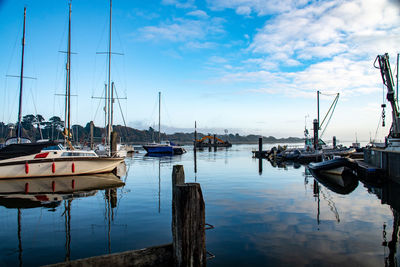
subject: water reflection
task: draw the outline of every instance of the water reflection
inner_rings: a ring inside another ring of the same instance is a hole
[[[0,205],[8,209],[17,209],[17,228],[18,250],[18,258],[19,266],[23,266],[23,233],[22,229],[23,223],[23,210],[43,207],[53,211],[64,202],[64,211],[61,215],[64,217],[65,233],[65,255],[64,260],[69,262],[71,255],[71,204],[74,199],[92,196],[96,194],[99,190],[106,190],[108,196],[113,195],[110,199],[111,206],[116,206],[116,188],[125,185],[118,177],[113,174],[97,174],[99,175],[81,176],[72,176],[44,178],[18,179],[14,179],[0,180]]]
[[[353,174],[349,172],[346,172],[340,175],[328,173],[321,172],[315,173],[317,172],[311,172],[315,179],[320,183],[330,190],[338,194],[344,195],[348,194],[352,192],[357,188],[358,184],[358,178]]]
[[[387,241],[386,230],[386,223],[383,224],[383,240],[382,245],[385,249],[385,266],[399,266],[399,260],[396,255],[397,251],[398,241],[399,236],[400,216],[400,184],[390,181],[385,181],[379,191],[379,188],[374,188],[369,185],[365,186],[372,192],[377,195],[380,200],[381,198],[381,203],[389,205],[393,214],[392,236],[390,241]],[[389,252],[387,255],[387,250],[388,248]]]

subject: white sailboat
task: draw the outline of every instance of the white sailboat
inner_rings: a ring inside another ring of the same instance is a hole
[[[65,149],[62,145],[52,142],[25,143],[21,142],[21,116],[22,94],[23,66],[25,35],[26,7],[24,9],[24,26],[23,35],[20,92],[19,122],[18,123],[16,143],[8,145],[0,150],[0,179],[9,178],[24,178],[39,177],[60,176],[104,173],[116,171],[119,164],[123,162],[123,158],[101,158],[93,151],[74,150],[71,145],[69,149]],[[69,6],[69,26],[68,43],[66,101],[66,112],[68,119],[67,129],[65,131],[65,140],[69,145],[70,131],[70,103],[69,99],[70,95],[70,66],[71,44],[71,3]]]

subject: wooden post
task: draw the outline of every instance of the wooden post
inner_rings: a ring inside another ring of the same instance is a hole
[[[93,150],[94,148],[94,144],[93,140],[94,136],[94,125],[93,121],[90,121],[90,149]]]
[[[110,143],[111,156],[114,156],[116,154],[117,150],[117,132],[113,131],[112,130],[111,137],[111,145]]]
[[[261,158],[262,151],[263,141],[262,137],[259,137],[259,157]]]
[[[201,189],[200,184],[196,183],[176,184],[174,200],[175,204],[175,213],[173,217],[173,225],[175,225],[176,230],[173,229],[173,250],[174,266],[181,267],[201,267],[206,266],[205,232],[205,206]]]
[[[314,119],[313,123],[314,137],[314,149],[317,150],[319,149],[319,138],[318,134],[319,128],[319,123],[317,119]]]
[[[176,237],[176,224],[174,219],[176,216],[176,198],[175,200],[176,192],[176,186],[180,184],[184,184],[185,182],[185,176],[184,169],[183,165],[175,165],[173,166],[172,175],[172,226],[171,224],[172,230],[172,235]]]

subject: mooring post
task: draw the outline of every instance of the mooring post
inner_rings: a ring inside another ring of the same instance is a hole
[[[175,215],[173,219],[176,229],[173,233],[173,248],[174,266],[183,267],[202,267],[206,266],[205,228],[205,206],[201,189],[200,184],[196,183],[187,183],[177,185],[175,191]]]
[[[205,206],[201,189],[200,184],[196,183],[185,183],[185,177],[183,165],[174,165],[172,173],[172,225],[174,266],[182,267],[190,266],[194,267],[206,266],[205,232]]]
[[[262,137],[259,137],[259,157],[261,157],[262,151],[263,142]]]
[[[314,149],[317,150],[318,150],[319,144],[319,139],[318,135],[319,127],[319,123],[317,119],[314,119],[313,123],[314,137]]]
[[[93,121],[90,121],[90,149],[93,150],[94,148],[94,141],[93,143],[94,135],[94,125]]]
[[[333,148],[336,148],[337,144],[336,146],[336,136],[333,136]]]
[[[117,150],[117,132],[113,131],[111,133],[111,144],[110,146],[111,156],[114,156],[116,154]]]

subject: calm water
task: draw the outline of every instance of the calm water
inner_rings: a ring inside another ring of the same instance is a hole
[[[171,174],[174,163],[184,165],[187,182],[197,182],[201,184],[206,206],[206,222],[216,227],[206,232],[207,250],[217,257],[208,261],[208,266],[383,266],[396,256],[397,238],[393,235],[394,217],[398,218],[396,204],[396,187],[390,191],[385,188],[375,188],[356,181],[348,191],[354,190],[345,195],[332,191],[323,185],[318,186],[302,166],[274,167],[263,159],[263,172],[259,174],[259,161],[251,158],[251,150],[257,146],[241,145],[215,152],[206,150],[197,153],[197,174],[194,170],[193,150],[181,156],[161,158],[148,158],[142,153],[127,159],[127,175],[121,178],[126,186],[120,186],[117,181],[106,178],[81,181],[76,178],[76,187],[89,188],[85,193],[71,193],[47,194],[56,201],[41,202],[34,200],[21,199],[24,195],[10,195],[0,201],[0,266],[34,266],[147,247],[171,242]],[[30,192],[36,187],[50,187],[45,178],[40,185],[30,184]],[[65,185],[56,185],[57,189],[62,186],[71,187],[72,177],[61,181]],[[393,240],[395,244],[389,257],[390,249],[382,244]],[[393,205],[382,204],[381,198]],[[3,183],[0,188],[9,186]],[[400,222],[396,218],[395,226]]]

